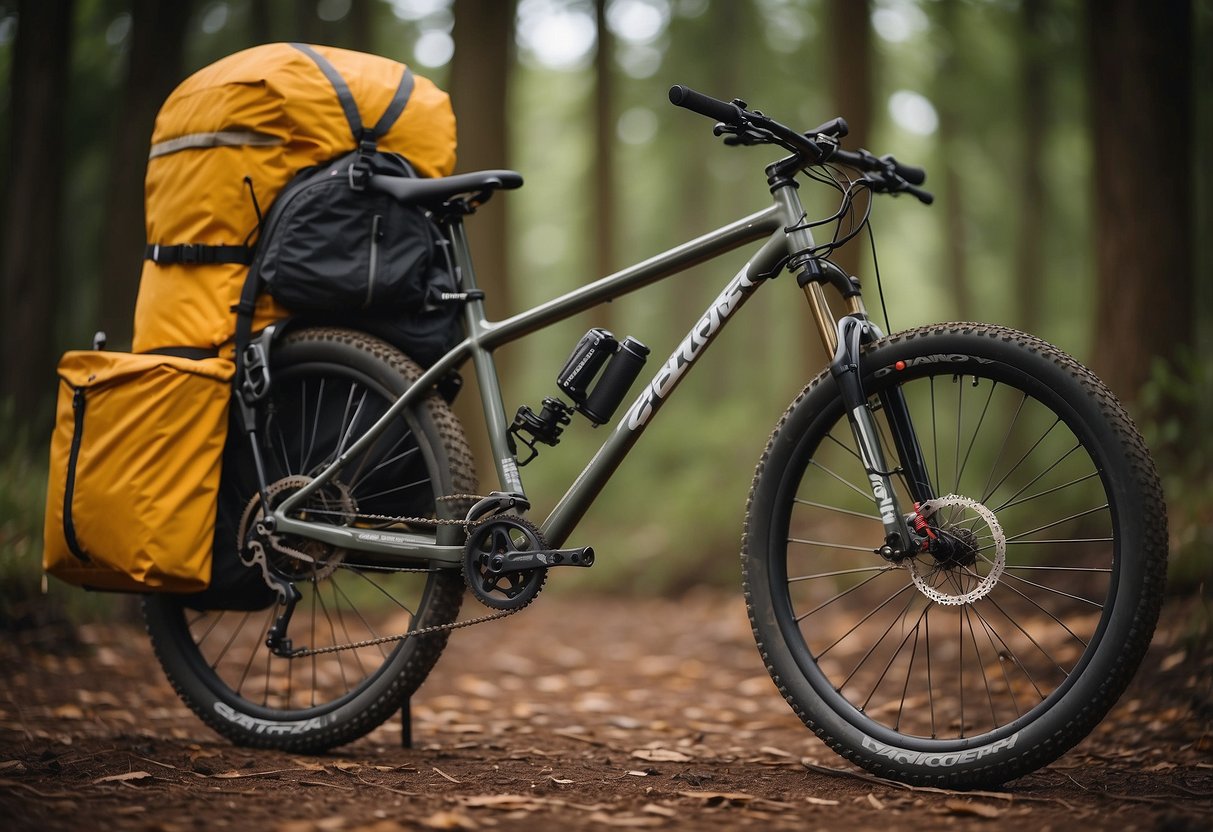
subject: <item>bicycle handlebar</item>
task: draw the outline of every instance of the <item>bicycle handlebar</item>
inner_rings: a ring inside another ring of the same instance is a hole
[[[745,122],[741,108],[736,105],[722,101],[698,92],[682,85],[673,85],[669,91],[669,99],[674,105],[685,108],[702,115],[733,126],[742,126]]]
[[[925,182],[926,173],[923,168],[898,162],[892,155],[877,157],[865,150],[850,152],[837,147],[837,139],[847,135],[849,129],[845,119],[838,117],[802,134],[755,111],[749,111],[743,101],[725,102],[681,85],[673,85],[669,91],[669,100],[674,104],[715,120],[725,126],[717,128],[717,135],[727,132],[726,143],[733,144],[775,143],[796,154],[808,164],[837,161],[870,174],[864,177],[875,192],[891,193],[908,192],[925,204],[931,204],[934,199],[932,194],[917,187]],[[828,139],[828,143],[815,141],[819,136]]]

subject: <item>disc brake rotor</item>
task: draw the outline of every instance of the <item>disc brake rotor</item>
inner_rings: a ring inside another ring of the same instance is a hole
[[[937,561],[924,571],[925,564],[919,561],[922,556],[909,558],[905,561],[915,587],[925,596],[938,604],[951,606],[974,603],[989,594],[997,584],[1005,568],[1006,537],[993,512],[977,500],[953,494],[924,502],[919,511],[939,536],[948,536],[951,545],[971,554],[972,558],[953,558],[951,562]],[[939,522],[934,518],[944,518],[943,512],[948,509],[945,520]],[[980,570],[988,566],[988,571],[983,575]]]

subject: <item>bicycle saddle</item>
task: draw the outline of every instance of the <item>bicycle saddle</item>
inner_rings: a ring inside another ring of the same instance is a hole
[[[428,205],[436,205],[449,201],[457,196],[468,195],[473,204],[483,203],[498,189],[515,189],[523,186],[522,174],[507,170],[489,170],[436,178],[415,178],[391,176],[379,174],[370,177],[369,185],[372,189],[388,194],[405,203]]]

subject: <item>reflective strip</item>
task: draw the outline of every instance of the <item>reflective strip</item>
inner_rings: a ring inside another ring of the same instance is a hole
[[[149,157],[151,159],[188,149],[228,146],[273,146],[285,143],[282,138],[252,131],[236,131],[232,130],[190,134],[151,145]]]

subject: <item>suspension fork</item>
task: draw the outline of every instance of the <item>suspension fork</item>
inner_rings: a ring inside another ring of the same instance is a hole
[[[882,556],[891,559],[903,557],[917,549],[917,536],[910,530],[919,505],[933,496],[925,462],[903,393],[897,386],[879,395],[880,406],[885,410],[901,469],[892,468],[885,457],[871,403],[863,390],[859,364],[862,345],[880,338],[880,330],[861,313],[846,315],[837,322],[836,347],[830,368],[847,411],[847,415],[885,532],[885,542],[879,551]],[[892,480],[893,475],[900,471],[906,475],[915,510],[907,515],[900,506]]]

